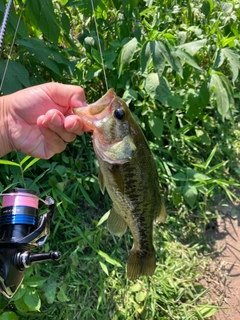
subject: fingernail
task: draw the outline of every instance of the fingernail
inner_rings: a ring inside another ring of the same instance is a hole
[[[62,119],[56,112],[51,119],[51,124],[59,126],[62,125],[63,121],[62,123]]]
[[[78,121],[75,120],[74,124],[72,125],[71,130],[77,129],[76,128],[78,124]]]

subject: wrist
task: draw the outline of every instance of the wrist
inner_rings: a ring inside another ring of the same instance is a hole
[[[0,157],[1,157],[7,154],[13,150],[11,142],[9,135],[8,121],[9,113],[8,115],[9,102],[9,98],[8,100],[7,96],[3,96],[1,97],[0,98]]]

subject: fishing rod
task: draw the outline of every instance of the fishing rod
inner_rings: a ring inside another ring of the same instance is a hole
[[[9,0],[4,13],[2,24],[0,30],[0,52],[1,54],[3,42],[6,30],[7,23],[8,21],[9,15],[11,8],[13,0]]]
[[[20,13],[15,30],[13,38],[6,63],[3,73],[0,85],[0,94],[1,92],[5,78],[9,63],[11,54],[13,49],[13,45],[14,45],[17,32],[20,22],[23,10],[25,6],[25,3],[24,3],[20,12]],[[11,0],[9,0],[8,4],[5,11],[2,24],[0,31],[0,54],[1,54],[3,42],[5,34],[7,24],[11,7],[13,1]]]
[[[2,207],[0,211],[0,292],[9,299],[16,293],[23,280],[25,270],[33,264],[39,262],[51,260],[59,260],[61,256],[60,252],[56,251],[45,253],[31,253],[32,248],[44,245],[50,233],[50,225],[54,217],[56,204],[50,196],[43,200],[39,198],[36,192],[21,188],[16,188],[0,194],[2,201]],[[0,54],[1,54],[3,42],[12,2],[12,0],[9,0],[4,15],[2,25],[0,31]],[[48,212],[39,216],[39,212],[38,205],[40,199],[48,208]],[[10,57],[21,17],[20,13],[9,55]],[[1,90],[8,66],[9,59],[8,58],[5,68],[0,86]]]

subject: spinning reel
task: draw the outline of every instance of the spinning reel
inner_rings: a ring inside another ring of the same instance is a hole
[[[55,201],[50,197],[48,197],[43,201],[50,211],[38,217],[38,204],[39,198],[35,192],[20,188],[16,188],[0,195],[3,197],[2,202],[2,207],[0,215],[0,292],[10,299],[18,289],[23,279],[25,269],[29,267],[34,263],[49,260],[60,260],[60,254],[58,251],[47,253],[42,253],[32,254],[30,251],[31,247],[43,246],[50,232],[50,225],[53,219],[55,210]]]

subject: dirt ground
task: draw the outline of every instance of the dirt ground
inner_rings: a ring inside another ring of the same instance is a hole
[[[204,285],[209,288],[209,300],[215,305],[217,305],[223,309],[219,310],[211,319],[218,320],[240,320],[240,204],[231,204],[228,202],[217,206],[217,210],[221,215],[221,217],[214,220],[209,226],[207,230],[207,237],[213,244],[213,256],[214,258],[209,270],[207,270],[208,275],[206,278]]]

